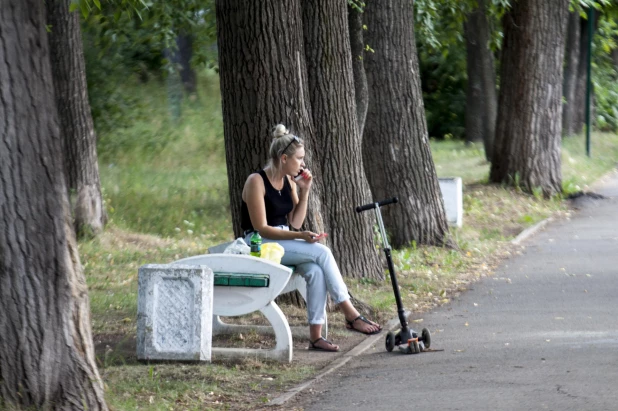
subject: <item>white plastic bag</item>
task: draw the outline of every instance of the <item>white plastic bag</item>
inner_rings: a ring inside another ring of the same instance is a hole
[[[228,254],[242,254],[249,255],[250,253],[250,248],[245,242],[243,238],[239,237],[230,244],[223,252],[223,253]]]

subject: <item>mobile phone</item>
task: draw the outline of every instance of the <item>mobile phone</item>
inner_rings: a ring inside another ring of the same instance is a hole
[[[305,173],[305,169],[302,169],[297,176],[294,177],[294,181],[298,181],[302,178],[305,178],[304,173]]]

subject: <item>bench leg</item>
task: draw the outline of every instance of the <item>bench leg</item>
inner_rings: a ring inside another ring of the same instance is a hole
[[[276,303],[273,301],[259,311],[264,314],[271,324],[273,328],[276,340],[276,345],[272,352],[272,356],[283,361],[291,362],[293,354],[293,345],[292,334],[289,325],[285,316]]]
[[[212,347],[213,354],[228,357],[244,357],[254,355],[290,363],[293,357],[293,341],[290,327],[285,316],[276,303],[273,301],[260,310],[272,326],[263,326],[245,325],[227,324],[221,321],[220,316],[213,316],[213,335],[218,334],[240,333],[253,331],[264,332],[274,334],[276,342],[275,348],[269,350],[240,348],[232,348]]]

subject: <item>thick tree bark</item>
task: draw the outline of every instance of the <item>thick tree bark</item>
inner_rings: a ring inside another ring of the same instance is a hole
[[[70,0],[49,0],[45,2],[47,9],[47,23],[50,27],[49,43],[53,81],[64,149],[65,173],[74,213],[75,229],[78,236],[91,236],[101,232],[106,221],[106,216],[101,193],[96,146],[96,138],[89,104],[79,16],[77,12],[69,13]]]
[[[243,235],[240,227],[241,193],[248,175],[262,168],[269,158],[268,151],[271,141],[271,130],[274,125],[282,123],[305,140],[306,161],[315,178],[310,197],[306,223],[309,229],[319,232],[325,231],[321,210],[321,186],[320,169],[311,165],[320,163],[314,160],[314,133],[311,123],[311,109],[308,96],[300,2],[281,0],[255,3],[249,0],[217,0],[216,7],[220,76],[229,191],[235,236]]]
[[[44,410],[71,410],[75,409],[106,410],[102,384],[95,363],[90,326],[88,294],[72,227],[62,162],[63,156],[51,71],[46,27],[45,4],[38,0],[4,0],[0,14],[0,151],[0,406]]]
[[[467,49],[467,66],[468,84],[466,104],[466,136],[468,141],[482,141],[484,145],[486,160],[491,161],[495,131],[497,112],[496,80],[493,55],[489,46],[490,36],[489,25],[487,20],[485,0],[478,0],[478,7],[468,15],[468,19],[464,24]]]
[[[563,61],[569,0],[519,0],[504,17],[504,44],[502,50],[500,98],[494,155],[490,176],[491,182],[505,182],[518,185],[528,193],[539,187],[546,197],[561,192],[561,160],[560,156],[561,138],[562,85]]]
[[[369,92],[369,104],[363,139],[363,158],[374,201],[399,196],[400,204],[385,207],[382,211],[386,227],[391,237],[393,247],[400,247],[415,242],[419,244],[443,244],[448,233],[448,228],[441,194],[429,144],[414,34],[412,0],[391,0],[379,1],[374,0],[366,2],[365,19],[368,28],[365,39],[376,52],[366,54],[365,63]]]
[[[368,104],[368,95],[367,80],[364,65],[364,47],[363,24],[363,14],[352,7],[348,5],[348,17],[350,44],[352,59],[352,65],[354,82],[356,105],[356,114],[359,132],[361,137],[363,134]]]
[[[563,96],[565,100],[563,104],[562,123],[562,136],[568,136],[574,134],[574,116],[579,103],[576,100],[576,94],[578,70],[580,57],[580,48],[581,34],[580,17],[578,12],[571,12],[569,16],[567,28],[563,85]]]
[[[315,147],[323,178],[328,183],[324,185],[322,207],[330,230],[329,243],[344,275],[354,277],[384,278],[382,267],[373,240],[373,226],[375,221],[370,213],[356,214],[355,207],[371,201],[371,193],[363,170],[362,143],[357,124],[354,84],[348,27],[346,0],[303,0],[303,23],[309,88],[316,142]]]

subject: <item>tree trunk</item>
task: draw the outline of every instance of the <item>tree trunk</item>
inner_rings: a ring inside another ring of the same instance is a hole
[[[176,43],[178,48],[176,53],[176,58],[180,68],[180,76],[183,86],[185,92],[189,94],[193,94],[197,92],[197,78],[195,70],[191,67],[191,62],[193,55],[193,35],[181,33],[177,36]]]
[[[485,0],[478,0],[478,7],[468,15],[468,19],[464,24],[467,49],[467,67],[468,83],[466,107],[466,136],[468,141],[483,141],[486,158],[490,162],[492,157],[497,111],[496,79],[493,54],[489,47],[490,35],[489,26],[486,15]]]
[[[72,227],[64,175],[62,145],[53,87],[46,28],[45,3],[38,0],[4,0],[0,17],[0,85],[0,251],[0,408],[22,408],[42,410],[70,410],[75,409],[106,410],[102,384],[96,368],[90,326],[88,294]]]
[[[563,96],[566,101],[563,103],[562,124],[562,136],[568,136],[574,134],[574,117],[579,102],[575,100],[576,94],[578,71],[580,56],[580,46],[581,34],[580,17],[578,12],[570,12],[568,20],[565,53],[565,60],[563,84]]]
[[[106,215],[103,203],[100,184],[96,146],[96,138],[89,104],[79,16],[77,12],[69,13],[70,0],[49,0],[45,2],[47,9],[47,23],[50,27],[49,44],[53,81],[64,149],[66,179],[72,199],[76,233],[79,237],[96,235],[102,232],[106,219]]]
[[[348,16],[349,32],[352,60],[352,64],[356,102],[356,117],[360,136],[363,135],[365,121],[367,112],[368,102],[368,95],[367,80],[364,65],[364,47],[363,24],[363,14],[352,7],[348,5]]]
[[[373,240],[373,226],[375,222],[370,213],[357,214],[355,207],[371,201],[371,193],[363,170],[362,143],[358,130],[354,83],[348,26],[346,0],[327,1],[315,0],[304,0],[303,5],[303,21],[308,79],[316,142],[315,147],[320,163],[324,184],[322,207],[330,230],[329,243],[344,275],[357,278],[364,277],[384,279],[383,270]]]
[[[265,2],[253,2],[249,0],[217,0],[216,5],[221,92],[229,190],[235,237],[243,234],[240,225],[241,195],[244,184],[248,175],[262,168],[269,157],[268,152],[271,141],[271,130],[274,125],[282,123],[305,140],[306,162],[310,167],[315,178],[310,197],[306,225],[309,229],[319,232],[325,231],[321,210],[321,185],[320,170],[312,167],[314,152],[314,134],[311,123],[311,109],[308,99],[308,94],[300,3],[296,1],[281,0]]]
[[[384,207],[382,211],[386,227],[391,237],[391,244],[397,248],[415,242],[419,244],[443,244],[448,233],[448,228],[441,194],[429,144],[414,35],[412,0],[392,0],[378,1],[368,1],[365,10],[365,21],[368,28],[365,38],[375,52],[366,54],[365,63],[369,92],[369,104],[363,139],[363,159],[374,200],[381,200],[398,195],[401,204]]]
[[[561,140],[560,136],[562,103],[562,70],[569,0],[521,0],[513,4],[512,8],[504,17],[504,42],[502,50],[500,99],[494,156],[490,176],[492,182],[505,182],[519,186],[528,192],[540,188],[546,197],[561,192]]]

